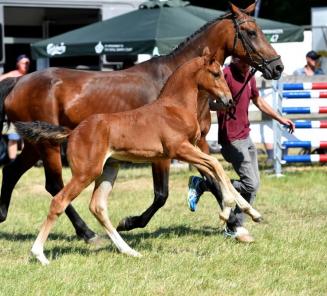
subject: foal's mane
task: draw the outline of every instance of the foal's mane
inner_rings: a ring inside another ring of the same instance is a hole
[[[199,71],[203,66],[204,68],[204,61],[203,56],[200,56],[195,58],[179,66],[168,78],[163,87],[162,87],[158,96],[158,98],[160,98],[162,94],[166,91],[167,87],[168,84],[172,84],[171,81],[177,79],[175,78],[180,76],[181,69],[183,69],[183,73],[186,71],[188,74]],[[185,77],[185,75],[184,75],[181,77]],[[188,71],[185,70],[188,69]],[[176,84],[175,82],[174,85]],[[200,60],[201,58],[201,62]]]

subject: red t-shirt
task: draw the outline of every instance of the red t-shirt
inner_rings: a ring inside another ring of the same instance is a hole
[[[219,128],[218,141],[220,143],[230,143],[236,140],[244,139],[249,136],[250,129],[250,125],[248,117],[248,111],[250,100],[260,95],[256,86],[256,82],[254,77],[252,77],[245,87],[241,95],[238,100],[236,107],[236,110],[234,115],[235,119],[230,117],[227,112],[217,112]],[[244,78],[240,73],[238,69],[231,63],[230,65],[224,68],[224,73],[226,81],[230,89],[231,93],[233,97],[237,94],[242,87],[247,78],[249,73]]]

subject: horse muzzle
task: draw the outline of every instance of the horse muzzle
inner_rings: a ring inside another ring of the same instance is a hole
[[[234,105],[234,104],[233,100],[231,96],[227,96],[222,94],[217,97],[217,99],[209,101],[209,106],[211,111],[218,111],[227,110]]]
[[[284,66],[280,58],[260,66],[259,70],[263,73],[263,77],[266,79],[271,80],[271,79],[278,80],[281,76],[284,69]]]
[[[231,95],[221,95],[220,98],[221,103],[222,107],[223,108],[227,109],[233,106],[234,104],[234,103],[233,99]]]

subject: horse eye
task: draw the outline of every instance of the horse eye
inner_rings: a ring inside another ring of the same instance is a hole
[[[257,36],[256,31],[250,30],[248,31],[247,32],[248,36],[251,38],[255,38]]]

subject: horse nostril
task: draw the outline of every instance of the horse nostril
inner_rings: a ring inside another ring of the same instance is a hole
[[[284,69],[284,66],[279,64],[280,65],[276,65],[275,70],[280,73],[282,73]]]

